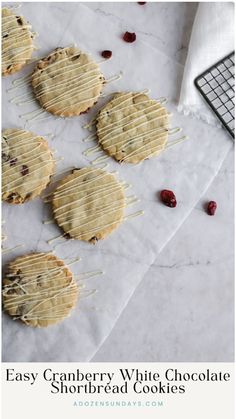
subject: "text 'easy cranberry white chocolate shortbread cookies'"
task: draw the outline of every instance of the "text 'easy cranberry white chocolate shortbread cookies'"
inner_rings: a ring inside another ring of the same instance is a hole
[[[41,106],[47,111],[55,115],[65,117],[71,117],[85,112],[96,103],[101,93],[104,82],[104,78],[97,63],[87,54],[75,47],[69,47],[65,48],[58,48],[46,57],[38,62],[32,76],[32,84],[35,95]]]
[[[27,131],[19,129],[5,129],[2,134],[2,199],[8,203],[17,204],[21,204],[38,196],[47,186],[54,171],[54,161],[52,153],[48,146],[47,141],[42,137]]]
[[[111,101],[99,112],[96,125],[98,141],[102,148],[119,162],[138,163],[153,156],[157,156],[165,147],[168,138],[169,114],[161,102],[151,99],[145,93],[135,93],[130,92],[126,93],[116,93]]]
[[[23,16],[15,15],[13,11],[8,8],[3,8],[2,11],[2,73],[4,76],[12,74],[20,70],[28,61],[31,57],[34,50],[33,39],[34,35],[31,31],[31,25],[27,22]]]
[[[98,168],[85,168],[74,170],[73,173],[67,176],[61,181],[54,194],[52,200],[54,217],[59,225],[68,237],[81,240],[93,242],[104,238],[114,230],[123,221],[125,204],[125,196],[124,189],[121,183],[117,181],[114,175]]]
[[[9,264],[7,272],[3,282],[3,306],[5,311],[15,319],[19,319],[29,326],[36,327],[46,327],[62,320],[67,317],[76,304],[78,297],[78,287],[69,269],[64,262],[51,253],[35,253],[17,258]]]

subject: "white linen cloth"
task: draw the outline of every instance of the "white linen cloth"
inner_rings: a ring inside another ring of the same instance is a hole
[[[199,4],[193,26],[184,72],[180,95],[178,110],[183,111],[185,115],[191,114],[213,125],[219,125],[218,121],[194,85],[194,79],[218,61],[234,50],[234,4],[229,2],[207,2]]]

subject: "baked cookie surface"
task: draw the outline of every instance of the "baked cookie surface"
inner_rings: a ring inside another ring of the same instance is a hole
[[[20,70],[27,62],[31,57],[34,50],[33,41],[33,35],[31,31],[31,27],[24,18],[23,16],[19,16],[14,14],[11,10],[7,8],[3,8],[2,11],[2,75],[6,76],[14,73]]]
[[[16,204],[20,204],[32,199],[39,195],[46,187],[50,179],[54,172],[54,162],[52,153],[48,146],[47,141],[42,137],[27,131],[19,129],[5,129],[2,134],[2,199],[9,203]]]
[[[59,225],[70,238],[93,242],[94,243],[98,240],[104,238],[114,230],[123,220],[123,216],[125,204],[125,196],[123,186],[118,182],[113,174],[107,173],[104,169],[84,168],[73,171],[73,173],[65,177],[60,183],[53,195],[53,209],[54,217]]]
[[[70,311],[76,304],[78,296],[78,288],[76,283],[73,278],[72,274],[64,262],[51,253],[33,253],[25,256],[19,257],[9,264],[7,273],[3,281],[3,306],[5,311],[14,318],[22,320],[26,325],[34,327],[45,327],[59,322],[69,315]]]
[[[149,98],[145,93],[116,93],[113,98],[98,114],[96,125],[98,139],[99,143],[105,151],[119,162],[138,163],[153,156],[157,156],[163,149],[167,141],[168,135],[169,118],[167,110],[158,102]]]
[[[68,117],[79,115],[86,111],[96,103],[101,93],[104,82],[104,78],[100,70],[98,65],[94,62],[90,56],[75,47],[69,47],[65,48],[58,48],[46,57],[38,62],[32,76],[32,84],[35,95],[41,106],[47,111],[57,116]]]

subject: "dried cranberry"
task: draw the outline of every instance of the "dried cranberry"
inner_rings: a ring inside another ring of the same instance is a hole
[[[71,57],[71,61],[74,61],[80,58],[80,54],[76,55]]]
[[[93,236],[89,241],[94,244],[98,241],[98,238],[95,236]]]
[[[101,52],[102,57],[106,59],[107,59],[111,58],[112,54],[112,51],[108,50],[105,50]]]
[[[11,203],[12,202],[19,200],[20,197],[18,193],[12,193],[8,195],[7,198],[7,202]]]
[[[65,233],[64,232],[63,237],[68,240],[72,238],[71,237],[69,233]]]
[[[147,3],[145,2],[138,2],[139,5],[143,5]]]
[[[131,43],[135,41],[136,39],[136,35],[135,33],[125,32],[123,36],[123,40],[126,42]]]
[[[12,158],[9,162],[10,166],[15,166],[17,162],[17,158]]]
[[[29,173],[29,169],[27,165],[22,165],[21,172],[22,176],[24,176],[28,174]]]
[[[171,207],[171,208],[176,207],[177,203],[175,195],[172,191],[168,190],[162,190],[160,196],[162,201],[166,206]]]
[[[80,112],[80,115],[85,114],[87,114],[90,109],[90,108],[91,107],[87,108],[87,110]]]
[[[208,215],[212,216],[214,215],[217,208],[217,205],[215,201],[210,201],[207,206],[207,211]]]
[[[23,24],[22,18],[20,16],[16,16],[17,20],[17,22],[20,23],[18,24],[22,26]]]

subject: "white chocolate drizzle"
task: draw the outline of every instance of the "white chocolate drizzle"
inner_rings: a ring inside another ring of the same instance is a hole
[[[145,153],[148,146],[150,149],[147,157],[145,154],[139,162],[145,159],[156,155],[168,148],[183,141],[186,137],[185,136],[175,141],[167,142],[167,138],[183,130],[179,127],[173,128],[169,128],[168,123],[168,118],[173,115],[169,112],[163,113],[163,109],[162,105],[167,102],[167,98],[161,97],[154,103],[149,98],[137,102],[137,105],[145,105],[144,109],[137,109],[124,116],[117,121],[105,126],[99,128],[98,132],[101,138],[98,138],[99,142],[96,146],[91,146],[82,153],[87,157],[96,153],[100,153],[95,159],[91,161],[91,165],[98,165],[102,162],[108,161],[109,157],[103,155],[103,148],[107,151],[111,150],[118,147],[122,148],[123,154],[118,162],[121,163],[128,161],[140,153]],[[113,99],[113,105],[111,109],[106,110],[106,106],[100,111],[99,116],[104,117],[108,114],[109,116],[118,112],[130,109],[131,105],[126,103],[130,100],[130,93],[124,93],[122,102],[118,96]],[[97,133],[93,133],[81,140],[85,143],[93,142],[97,137]],[[91,129],[98,121],[97,117],[91,120],[84,128]],[[124,142],[124,133],[120,131],[121,126],[125,131],[125,135],[128,131],[129,136],[126,142]],[[153,121],[165,121],[159,126],[153,127]],[[140,93],[133,94],[133,99],[148,92],[146,90]],[[136,135],[131,132],[141,128],[142,131]],[[153,113],[153,117],[146,122],[146,116],[150,117]],[[135,146],[133,150],[129,151],[131,144]],[[146,130],[142,130],[144,126],[148,126]],[[157,115],[160,111],[163,115]],[[159,103],[159,108],[156,107]],[[116,105],[117,100],[119,103]],[[154,151],[151,150],[155,147]]]
[[[110,226],[118,224],[122,221],[122,216],[125,203],[121,185],[110,175],[98,169],[84,170],[82,169],[76,177],[69,178],[69,180],[61,186],[59,186],[54,194],[53,200],[55,203],[62,199],[65,203],[55,208],[53,212],[59,226],[63,228],[65,232],[72,236],[75,231],[77,239],[89,236],[91,232],[95,231],[99,232]],[[99,181],[104,179],[105,183],[101,185]],[[98,227],[94,227],[94,218]],[[90,208],[89,212],[87,208]]]
[[[8,91],[20,88],[24,86],[31,85],[33,76],[35,95],[30,92],[24,93],[13,98],[9,101],[20,106],[28,104],[37,104],[35,97],[41,102],[43,108],[21,114],[20,117],[31,123],[40,122],[47,120],[53,117],[70,117],[70,108],[75,107],[84,106],[92,101],[96,102],[101,95],[101,91],[92,96],[89,92],[98,91],[101,84],[108,84],[118,80],[122,77],[122,72],[118,75],[113,76],[109,79],[105,80],[97,67],[100,62],[96,63],[92,61],[82,64],[76,62],[70,63],[70,60],[78,57],[78,54],[83,54],[79,49],[77,52],[69,57],[60,60],[50,64],[50,71],[53,67],[54,84],[47,84],[48,75],[40,75],[41,70],[38,70],[24,77],[14,80],[13,85]],[[66,73],[60,63],[69,62],[66,68]],[[63,73],[66,77],[63,83],[60,79]],[[57,108],[56,112],[50,113],[52,107]],[[51,97],[47,100],[44,100],[45,95]],[[74,70],[78,70],[78,74],[73,75]],[[62,49],[66,50],[72,47],[71,46]],[[102,63],[108,60],[101,60]],[[70,76],[71,71],[72,75]]]
[[[76,258],[66,265],[62,264],[56,266],[56,258],[44,260],[51,254],[37,253],[39,254],[29,255],[23,258],[17,258],[16,263],[10,264],[10,270],[6,277],[11,282],[5,283],[3,291],[4,304],[4,308],[8,313],[12,315],[14,320],[19,319],[27,323],[31,322],[35,320],[40,325],[40,321],[47,321],[53,323],[59,321],[68,316],[77,299],[77,294],[79,294],[79,298],[87,298],[98,291],[95,289],[85,289],[84,281],[101,275],[105,272],[98,270],[81,273],[75,275],[69,274],[67,267],[68,266],[78,262],[81,258]],[[46,264],[42,269],[42,263]],[[44,305],[49,302],[48,306]],[[13,269],[14,273],[10,273]]]
[[[172,141],[167,144],[166,148],[170,148],[174,146],[183,142],[184,141],[189,139],[189,137],[184,135],[185,136],[183,136],[178,139],[174,141]]]
[[[100,270],[94,270],[96,271],[92,271],[81,273],[77,275],[75,275],[75,279],[77,280],[77,283],[82,282],[85,280],[87,280],[95,277],[104,275],[105,272]]]
[[[44,68],[39,68],[32,74],[32,81],[34,92],[44,110],[48,111],[60,116],[71,116],[75,113],[75,108],[81,108],[80,112],[84,111],[96,101],[100,95],[104,79],[97,64],[86,57],[84,53],[78,49],[71,49],[65,48],[52,53],[49,57],[49,65]],[[54,62],[50,62],[51,57],[57,57]],[[66,54],[66,57],[60,56],[58,54]],[[53,84],[51,81],[53,76]],[[50,77],[48,75],[49,71]]]
[[[152,100],[141,93],[137,93],[133,94],[128,92],[123,94],[117,94],[111,102],[112,104],[109,108],[109,102],[99,113],[96,126],[99,143],[106,152],[120,162],[130,162],[137,163],[153,155],[158,154],[163,150],[167,142],[168,134],[169,119],[170,115],[162,105],[166,102],[166,98],[161,98],[157,101]],[[102,126],[101,121],[106,121]]]
[[[32,53],[36,48],[33,44],[32,39],[36,37],[36,33],[31,31],[31,25],[26,22],[23,16],[17,16],[13,13],[6,16],[2,16],[2,65],[3,69],[7,71],[9,66],[21,66],[28,62],[29,62]],[[20,19],[21,23],[17,24]],[[2,12],[8,8],[4,8]]]
[[[83,240],[86,237],[93,237],[100,232],[107,228],[114,227],[120,222],[143,213],[142,211],[137,214],[130,215],[126,217],[123,214],[123,209],[132,205],[139,201],[135,195],[131,195],[124,198],[120,195],[117,195],[121,189],[125,190],[132,186],[123,181],[116,184],[107,182],[102,186],[98,186],[97,181],[106,177],[107,173],[95,168],[87,172],[95,174],[84,181],[84,175],[83,171],[79,172],[77,178],[68,178],[68,180],[58,187],[53,196],[54,206],[54,216],[59,226],[63,228],[65,233],[48,240],[49,244],[61,239],[66,238],[68,233],[70,238],[74,238]],[[119,221],[114,217],[117,213],[123,215]],[[96,211],[85,210],[89,206],[96,208]],[[47,224],[54,222],[50,219],[43,222]],[[80,193],[80,189],[86,191],[86,194]],[[57,205],[58,200],[61,200],[62,204]],[[105,200],[109,197],[109,202]],[[75,189],[77,193],[75,197]]]
[[[183,129],[179,127],[173,128],[168,128],[164,126],[159,128],[148,130],[145,133],[137,135],[132,141],[132,143],[137,143],[142,142],[143,138],[145,138],[151,134],[155,134],[155,138],[149,142],[151,146],[157,139],[161,140],[168,133],[169,137],[178,133]],[[107,161],[109,158],[108,156],[104,156],[102,147],[98,144],[97,146],[90,147],[83,152],[84,156],[89,156],[95,153],[102,153],[95,159],[91,162],[93,166],[94,165],[98,164],[103,161]],[[161,151],[179,143],[185,140],[187,137],[184,136],[179,139],[175,141],[168,141],[164,148],[162,144],[156,146],[156,151],[148,156],[150,157],[154,154],[160,150]],[[85,138],[83,142],[89,142],[96,138],[96,133]],[[136,151],[129,153],[128,157],[126,156],[122,158],[121,164],[127,160],[127,158],[131,157]],[[122,146],[122,149],[125,150],[128,145],[127,144]],[[139,147],[139,150],[143,151],[142,150],[146,145]],[[122,140],[116,143],[116,145],[122,144]],[[111,145],[106,148],[108,149],[113,146]],[[107,141],[105,139],[104,143]],[[121,135],[123,134],[118,134]]]
[[[3,148],[9,146],[9,152],[7,148],[6,153],[10,153],[8,159],[2,163],[3,183],[2,194],[8,201],[8,195],[18,193],[22,200],[28,193],[32,194],[36,192],[36,196],[45,188],[50,179],[50,175],[53,174],[55,162],[61,160],[61,158],[53,159],[52,155],[52,151],[45,148],[45,140],[41,137],[30,132],[22,130],[4,130],[3,135],[5,143],[3,143]],[[47,168],[46,172],[43,171]]]
[[[105,207],[105,205],[102,210],[96,212],[96,216],[103,216],[109,214],[113,211],[118,209],[122,209],[124,207],[128,207],[140,201],[135,195],[132,195],[125,198],[125,205],[123,205],[123,200],[119,200],[122,202],[122,205],[116,207],[111,210],[109,206]],[[87,216],[81,217],[82,216],[77,217],[71,216],[69,218],[68,216],[68,221],[60,224],[60,227],[64,225],[68,222],[70,222],[87,218]],[[43,224],[47,225],[50,224],[54,224],[54,218],[47,220],[43,220]],[[72,211],[70,210],[66,210],[67,215]],[[82,202],[81,207],[87,204],[88,203],[83,204]],[[99,195],[101,191],[100,191],[95,195]],[[66,204],[65,207],[69,205],[70,204]],[[63,217],[64,212],[61,216]],[[93,199],[93,201],[97,201],[95,200]]]
[[[144,215],[144,211],[142,210],[140,210],[136,212],[128,215],[128,216],[125,217],[125,220],[128,220],[139,216]]]
[[[87,124],[82,127],[85,129],[89,129],[96,124],[97,120],[97,117],[95,117]],[[133,97],[136,97],[141,94],[147,94],[149,93],[149,89],[144,89],[143,91],[134,95]],[[162,100],[166,100],[165,98],[164,98],[157,99],[158,102]],[[128,98],[129,99],[124,99],[123,102],[124,103],[128,100],[130,99]],[[113,99],[113,104],[116,100],[117,99]],[[127,94],[129,93],[125,94],[123,95],[125,96],[129,95]],[[118,106],[114,106],[113,109],[114,109]],[[126,107],[130,107],[130,105],[129,105]],[[100,112],[101,112],[104,110],[102,109]]]
[[[48,254],[40,254],[30,255],[17,260],[16,264],[10,264],[10,271],[5,277],[12,281],[5,285],[3,290],[4,302],[4,308],[10,314],[26,322],[34,319],[38,321],[52,319],[59,320],[68,315],[77,298],[77,285],[72,276],[64,264],[56,266],[56,258],[47,260]],[[46,267],[42,269],[41,263],[46,263]],[[45,303],[51,301],[49,306],[45,308]],[[22,312],[18,315],[18,308]],[[13,268],[15,273],[10,273]],[[13,289],[15,293],[12,295]]]
[[[98,157],[91,162],[93,166],[94,165],[100,165],[102,163],[107,161],[108,159],[109,161],[109,157],[107,156],[100,156],[102,157]]]
[[[2,254],[4,255],[10,253],[19,248],[21,248],[25,246],[22,244],[19,245],[17,245],[11,248],[3,248],[2,250]]]

